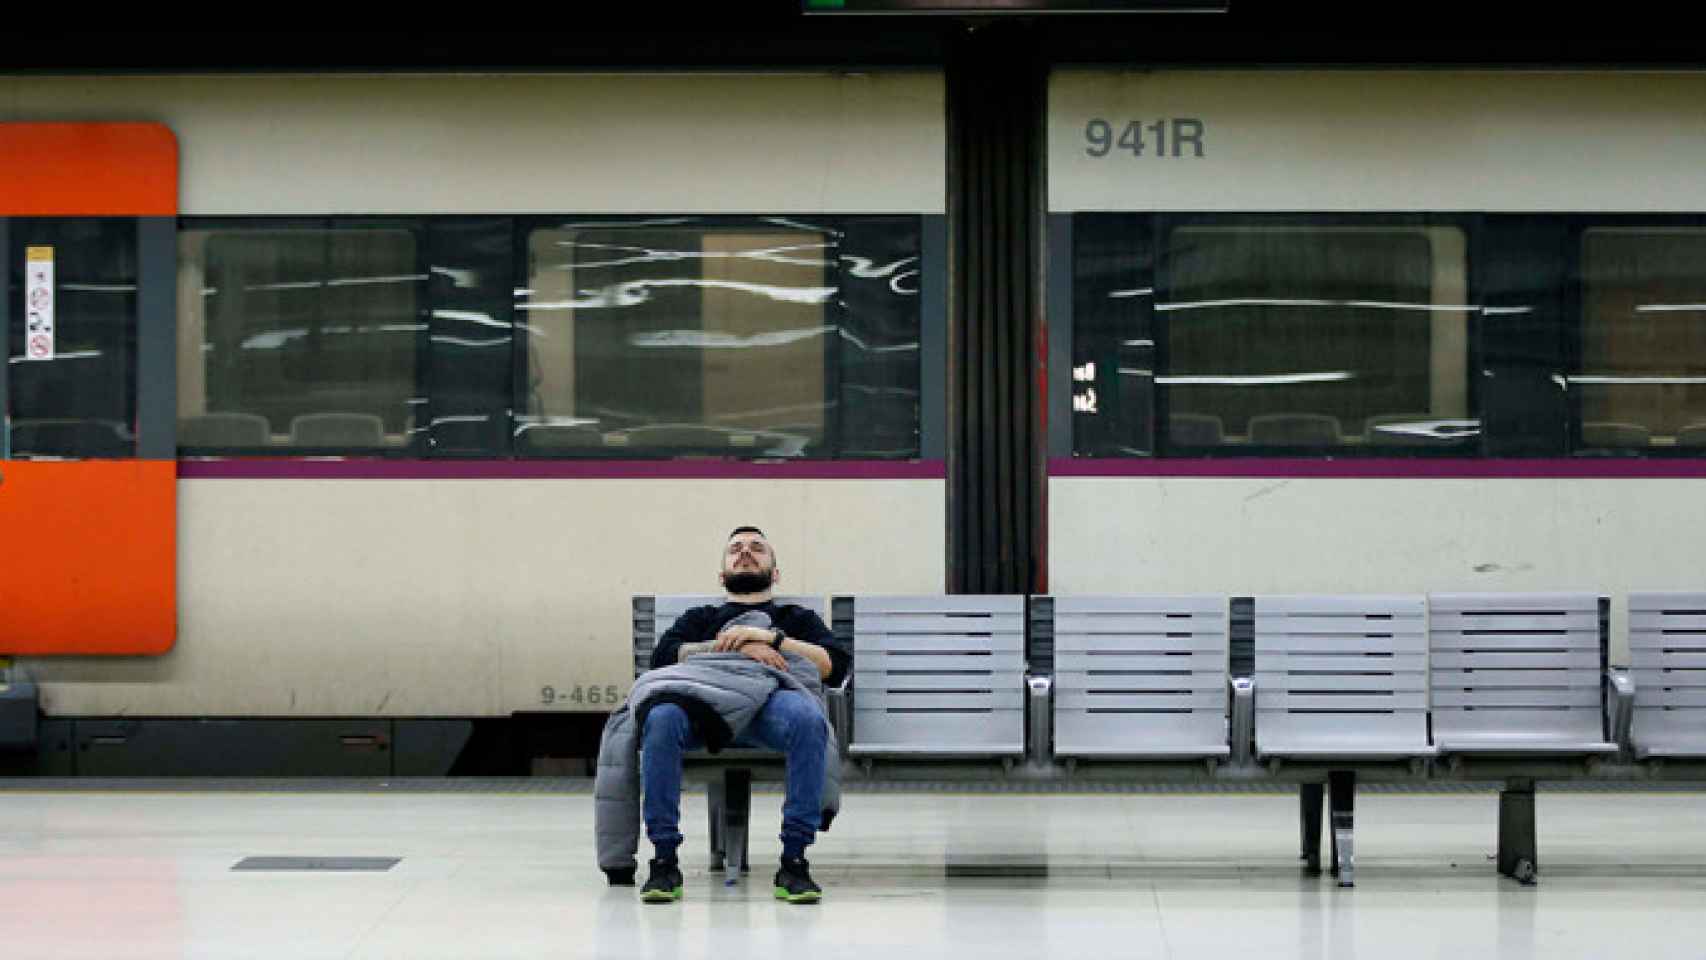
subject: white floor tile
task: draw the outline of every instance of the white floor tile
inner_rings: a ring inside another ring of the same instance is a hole
[[[1053,957],[1256,957],[1699,957],[1706,942],[1706,827],[1695,816],[1703,800],[1694,794],[1544,793],[1539,798],[1541,886],[1523,889],[1492,871],[1497,801],[1491,794],[1364,794],[1357,799],[1358,888],[1347,891],[1298,871],[1296,798],[1283,795],[1105,795],[849,794],[845,815],[810,853],[827,901],[818,907],[789,907],[770,898],[780,797],[763,793],[755,799],[752,875],[732,888],[706,868],[702,799],[686,801],[688,899],[670,907],[640,905],[634,888],[608,888],[593,862],[591,798],[587,795],[413,794],[63,793],[0,791],[0,955],[19,958],[204,957],[832,957],[908,960],[952,954],[988,959]],[[229,869],[241,858],[260,855],[402,857],[387,873],[246,873]]]

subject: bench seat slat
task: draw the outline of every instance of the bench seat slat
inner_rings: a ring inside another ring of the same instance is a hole
[[[1430,626],[1437,631],[1511,632],[1516,631],[1545,631],[1562,632],[1583,630],[1598,633],[1598,612],[1561,612],[1555,613],[1438,613],[1430,616]]]
[[[1375,618],[1307,617],[1296,616],[1284,618],[1257,618],[1264,632],[1273,635],[1337,637],[1342,636],[1367,636],[1421,634],[1424,629],[1423,619],[1418,616],[1387,619]]]
[[[983,595],[961,594],[931,595],[874,595],[859,594],[853,596],[854,615],[859,618],[889,614],[973,614],[980,615],[999,614],[1024,615],[1026,598],[1022,595]]]
[[[1207,650],[1174,654],[1108,653],[1096,653],[1073,651],[1061,651],[1057,648],[1055,662],[1056,672],[1097,670],[1152,671],[1211,671],[1225,676],[1227,657],[1225,650]]]
[[[1291,653],[1302,654],[1327,654],[1408,650],[1426,653],[1426,637],[1418,631],[1386,637],[1375,637],[1350,635],[1336,636],[1304,635],[1298,636],[1263,634],[1258,624],[1255,648],[1258,655]]]
[[[1430,659],[1432,670],[1476,670],[1521,669],[1533,663],[1532,657],[1524,653],[1445,650],[1435,650]],[[1561,666],[1569,666],[1598,672],[1600,663],[1598,650],[1563,650],[1551,661]]]
[[[1024,637],[1022,633],[1006,633],[989,636],[973,636],[949,634],[891,634],[862,632],[855,634],[854,640],[856,656],[870,650],[895,651],[914,651],[924,653],[953,653],[1002,652],[1021,657],[1024,649]]]
[[[1330,595],[1278,595],[1258,596],[1254,598],[1254,611],[1258,617],[1269,613],[1283,615],[1298,613],[1309,615],[1328,613],[1336,614],[1365,615],[1372,613],[1395,613],[1418,618],[1423,615],[1425,608],[1423,596],[1408,594],[1360,594]]]
[[[1177,651],[1197,653],[1216,653],[1223,656],[1228,648],[1224,628],[1211,633],[1199,633],[1184,637],[1135,634],[1106,635],[1060,634],[1054,638],[1054,648],[1057,654],[1068,653],[1080,654],[1095,651],[1117,651],[1133,654],[1158,654]]]
[[[1134,711],[1153,710],[1202,711],[1222,715],[1224,711],[1224,699],[1217,701],[1205,692],[1182,691],[1175,694],[1157,691],[1138,693],[1102,693],[1070,690],[1057,692],[1057,706],[1065,706],[1076,712],[1126,710]]]
[[[1589,706],[1597,708],[1600,704],[1599,691],[1595,688],[1568,687],[1556,689],[1543,689],[1523,688],[1499,690],[1495,699],[1478,693],[1447,688],[1433,690],[1432,701],[1436,710],[1443,707],[1477,707],[1485,709],[1496,707],[1572,707]]]
[[[1099,634],[1182,634],[1213,635],[1225,632],[1227,620],[1224,616],[1167,617],[1162,615],[1061,615],[1057,614],[1055,621],[1056,634],[1078,633]]]
[[[1560,686],[1598,691],[1603,686],[1597,668],[1587,669],[1531,670],[1509,669],[1490,669],[1468,670],[1442,668],[1434,671],[1432,675],[1434,689],[1553,687]]]
[[[1218,595],[1070,595],[1052,597],[1057,618],[1069,615],[1088,614],[1176,614],[1207,615],[1225,619],[1228,610],[1227,597]]]
[[[1428,595],[1428,605],[1431,617],[1448,613],[1469,612],[1478,614],[1536,610],[1576,612],[1583,612],[1597,616],[1599,599],[1593,594],[1574,593],[1436,593]]]

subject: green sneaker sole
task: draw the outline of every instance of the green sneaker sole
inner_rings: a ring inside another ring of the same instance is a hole
[[[671,903],[682,899],[684,892],[684,887],[678,887],[671,890],[655,890],[647,891],[641,894],[641,901],[648,903]]]
[[[798,894],[790,894],[785,888],[778,886],[774,888],[774,895],[776,899],[783,900],[795,904],[810,904],[820,902],[823,895],[819,892],[806,892]]]

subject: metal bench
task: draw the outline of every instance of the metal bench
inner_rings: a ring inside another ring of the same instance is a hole
[[[913,759],[1022,756],[1025,749],[1025,596],[868,596],[860,595],[833,599],[837,633],[850,640],[854,652],[852,725],[849,752],[856,759],[885,758]]]
[[[856,654],[850,690],[831,691],[831,714],[852,778],[1061,780],[1100,783],[1124,780],[1299,783],[1301,855],[1311,873],[1322,871],[1323,800],[1331,813],[1332,869],[1342,887],[1354,884],[1354,804],[1357,781],[1501,780],[1498,870],[1523,882],[1534,881],[1534,782],[1539,779],[1706,779],[1706,593],[1630,595],[1631,675],[1607,668],[1606,604],[1593,594],[1483,594],[1219,597],[836,596],[830,605],[836,635]],[[721,769],[740,765],[711,786],[712,854],[733,874],[744,861],[751,767],[780,771],[774,756],[748,751],[749,759],[720,755]],[[716,596],[636,599],[635,663],[647,667],[653,639],[682,611]],[[818,609],[811,598],[778,598]]]
[[[1224,596],[1047,596],[1033,598],[1033,630],[1047,629],[1052,639],[1053,697],[1053,756],[1065,759],[1226,759],[1231,753],[1228,737],[1228,599]]]
[[[1619,747],[1606,739],[1603,685],[1606,667],[1599,626],[1600,597],[1590,594],[1434,594],[1429,596],[1430,667],[1434,741],[1441,754],[1613,754]]]
[[[1634,705],[1629,741],[1636,759],[1706,759],[1706,592],[1647,592],[1628,595],[1630,671],[1634,688]]]
[[[1607,739],[1605,706],[1606,650],[1600,627],[1601,598],[1592,594],[1430,594],[1429,599],[1430,671],[1434,745],[1456,765],[1462,756],[1497,756],[1509,759],[1540,756],[1617,754],[1619,746]],[[1533,884],[1537,873],[1534,776],[1509,777],[1500,793],[1497,862],[1499,873]]]
[[[722,750],[712,762],[707,762],[712,755],[702,751],[689,755],[689,769],[700,767],[695,779],[703,778],[707,786],[708,832],[712,869],[723,868],[729,881],[736,880],[742,872],[749,872],[748,826],[750,821],[751,789],[755,768],[779,769],[782,760],[774,751],[735,748]],[[720,595],[640,595],[633,597],[633,653],[636,678],[651,668],[651,658],[659,638],[687,611],[704,605],[721,606],[727,599]],[[801,606],[823,617],[827,608],[822,597],[793,595],[774,597],[776,604]],[[831,709],[830,716],[834,723],[838,710]]]
[[[1354,884],[1354,764],[1375,761],[1412,761],[1434,755],[1427,733],[1425,603],[1420,595],[1363,595],[1359,596],[1272,596],[1255,598],[1255,740],[1258,759],[1321,761],[1331,764],[1325,779],[1332,824],[1333,872],[1342,887]],[[1301,790],[1302,854],[1312,872],[1320,870],[1322,783],[1304,783]]]

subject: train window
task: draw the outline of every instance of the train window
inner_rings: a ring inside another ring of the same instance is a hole
[[[1153,415],[1157,359],[1154,308],[1153,232],[1151,219],[1119,214],[1079,214],[1073,220],[1073,343],[1071,396],[1073,449],[1077,455],[1106,457],[1147,456],[1154,452]]]
[[[1480,431],[1473,392],[1466,232],[1461,225],[1408,218],[1314,223],[1266,215],[1151,217],[1127,214],[1079,214],[1074,218],[1072,399],[1074,453],[1081,456],[1362,454],[1375,456],[1473,453]]]
[[[836,347],[840,361],[834,377],[837,386],[836,455],[845,458],[917,458],[921,451],[920,435],[921,233],[917,217],[864,217],[844,219],[839,258],[838,295],[842,307]]]
[[[527,286],[519,293],[527,340],[517,378],[516,452],[540,456],[724,456],[749,457],[917,456],[918,449],[918,343],[916,227],[889,230],[768,217],[739,222],[673,218],[541,225],[526,234]]]
[[[20,457],[121,458],[135,454],[136,339],[138,258],[137,227],[134,219],[17,218],[10,221],[8,261],[12,317],[26,317],[26,291],[35,292],[24,276],[27,254],[35,253],[51,265],[52,339],[33,336],[15,319],[8,334],[10,456]]]
[[[419,359],[427,335],[422,309],[425,279],[414,230],[396,226],[322,222],[190,230],[180,233],[179,447],[186,452],[377,453],[403,449],[417,431],[425,401],[418,395]]]
[[[1706,229],[1617,228],[1590,228],[1582,234],[1581,265],[1582,322],[1579,370],[1568,379],[1579,404],[1578,450],[1600,453],[1666,452],[1699,453],[1706,445],[1706,267]]]
[[[422,234],[427,252],[431,339],[427,372],[428,450],[435,456],[470,457],[507,456],[510,452],[510,412],[512,404],[514,291],[516,284],[513,219],[505,217],[431,218]]]
[[[1383,455],[1466,449],[1479,431],[1470,398],[1466,236],[1457,226],[1384,224],[1323,226],[1248,222],[1232,224],[1202,223],[1171,227],[1160,235],[1153,310],[1159,331],[1156,432],[1161,452],[1191,455],[1242,453],[1353,452]]]

